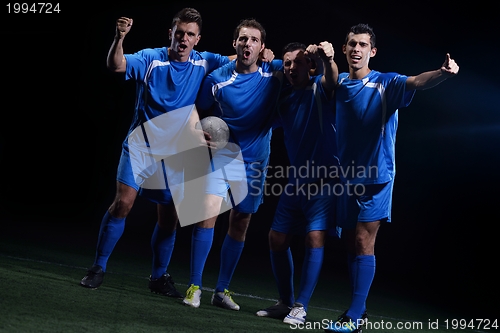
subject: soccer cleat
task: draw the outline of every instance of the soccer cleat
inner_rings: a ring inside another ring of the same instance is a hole
[[[93,265],[90,269],[88,269],[86,276],[80,281],[80,285],[87,288],[96,289],[102,284],[104,275],[104,271],[103,271],[101,266],[97,265]]]
[[[291,324],[301,324],[305,323],[307,313],[304,308],[303,304],[299,303],[296,302],[293,306],[290,312],[286,316],[283,320],[284,323]]]
[[[162,295],[170,297],[182,299],[183,298],[182,294],[177,291],[174,285],[174,281],[170,275],[166,273],[161,276],[160,278],[156,279],[149,278],[149,289],[153,292]]]
[[[346,315],[347,311],[346,311],[341,315],[338,318],[335,322],[331,323],[327,329],[325,329],[325,332],[349,333],[362,333],[363,326],[364,326],[368,319],[366,309],[361,318],[362,323],[357,323],[348,316]]]
[[[278,302],[274,305],[262,310],[259,310],[256,314],[257,316],[262,317],[266,317],[283,320],[289,313],[292,309],[281,301],[283,300],[278,300]]]
[[[191,284],[191,285],[186,292],[186,296],[183,300],[183,303],[192,307],[197,308],[200,306],[201,292],[200,287],[193,284]]]
[[[231,294],[233,293],[224,288],[224,292],[216,292],[212,295],[211,304],[219,307],[231,310],[235,310],[236,311],[240,310],[240,306],[233,300]]]

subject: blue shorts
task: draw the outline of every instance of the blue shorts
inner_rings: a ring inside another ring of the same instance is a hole
[[[301,192],[298,186],[291,184],[285,188],[283,192],[280,196],[271,227],[272,230],[287,234],[296,234],[303,235],[312,231],[323,230],[329,230],[335,227],[336,208],[337,196],[333,194],[331,190],[334,184],[339,182],[336,180],[330,180],[322,186],[318,192],[316,187],[313,194],[307,190],[308,183],[303,186],[307,189]]]
[[[355,229],[357,222],[373,222],[378,221],[387,222],[391,222],[392,198],[394,180],[381,184],[369,184],[362,187],[358,185],[356,189],[357,194],[353,194],[353,191],[344,190],[341,196],[339,196],[338,208],[338,215],[337,222],[340,227],[346,229]],[[360,192],[361,187],[364,190]]]
[[[225,198],[221,210],[225,211],[231,209],[235,210],[242,213],[247,213],[251,214],[256,212],[263,201],[264,187],[269,159],[269,157],[261,161],[245,162],[231,155],[215,154],[212,160],[211,171],[207,176],[207,184],[205,193],[219,196]]]
[[[153,202],[163,204],[169,204],[173,202],[172,195],[168,186],[168,182],[167,184],[164,180],[164,189],[146,189],[139,186],[143,181],[138,177],[134,174],[131,161],[130,155],[127,149],[123,148],[120,158],[119,163],[117,170],[117,181],[133,188],[138,191],[139,195],[144,197]],[[164,170],[164,164],[162,160],[161,165]]]

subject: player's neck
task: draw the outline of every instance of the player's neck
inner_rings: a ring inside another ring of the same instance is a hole
[[[372,70],[367,67],[362,67],[364,68],[357,68],[359,69],[354,68],[350,68],[349,73],[349,79],[353,79],[354,80],[358,79],[362,79],[368,75],[371,71]]]
[[[235,69],[237,73],[243,74],[247,74],[256,72],[259,68],[259,67],[258,63],[254,63],[250,65],[246,65],[242,63],[243,62],[237,60],[236,63],[236,67]]]
[[[184,56],[179,55],[179,54],[170,48],[168,48],[168,57],[170,61],[179,62],[186,62],[189,58],[189,54],[188,54]]]

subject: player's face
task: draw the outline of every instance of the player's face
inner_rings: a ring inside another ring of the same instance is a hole
[[[170,49],[178,54],[178,57],[183,61],[187,60],[191,51],[198,43],[201,37],[199,33],[199,27],[197,23],[193,22],[185,23],[187,22],[178,22],[173,28],[169,30],[169,34],[171,42]]]
[[[240,29],[239,34],[237,40],[233,41],[233,47],[235,48],[237,56],[237,61],[242,65],[249,68],[250,67],[256,65],[259,58],[259,54],[265,47],[261,39],[261,35],[260,30],[253,28],[248,27],[244,27]]]
[[[368,68],[369,61],[371,57],[375,56],[376,52],[376,48],[371,48],[370,37],[368,34],[356,34],[350,33],[348,37],[348,41],[343,47],[343,53],[345,54],[350,68],[355,70],[364,68]]]
[[[300,87],[306,85],[309,80],[309,72],[311,68],[311,63],[310,58],[306,57],[303,50],[295,50],[295,51],[284,53],[283,60],[284,72],[287,78],[291,84],[295,87]]]

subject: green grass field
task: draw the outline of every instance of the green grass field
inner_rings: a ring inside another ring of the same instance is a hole
[[[18,234],[0,236],[0,332],[161,332],[289,332],[294,331],[323,332],[324,322],[335,318],[347,307],[349,300],[348,281],[341,275],[325,273],[321,278],[309,306],[307,326],[303,327],[292,327],[274,319],[256,317],[255,312],[275,303],[276,289],[268,259],[259,264],[243,256],[230,288],[235,292],[234,298],[241,306],[240,312],[225,310],[210,305],[211,289],[215,284],[218,270],[216,249],[211,253],[204,274],[201,308],[195,309],[183,305],[180,301],[151,293],[147,287],[147,279],[150,273],[150,258],[146,251],[134,251],[135,246],[146,250],[148,244],[131,243],[117,247],[110,260],[103,285],[98,290],[91,290],[80,287],[79,282],[93,260],[94,250],[93,240],[61,244],[53,241],[58,236],[21,239]],[[369,300],[369,318],[373,326],[363,332],[451,332],[452,328],[445,326],[445,319],[462,319],[456,314],[419,301],[399,296],[395,293],[373,285]],[[186,291],[189,278],[188,252],[175,251],[169,270],[181,292]],[[461,332],[491,331],[485,330],[460,329]]]

